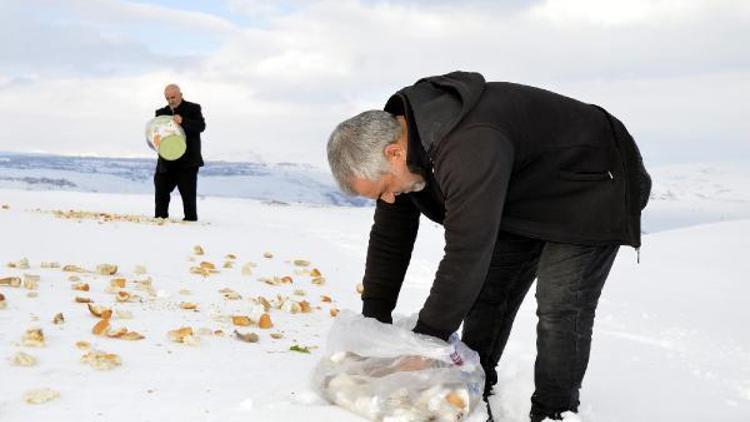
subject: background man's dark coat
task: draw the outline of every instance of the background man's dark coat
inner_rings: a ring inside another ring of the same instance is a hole
[[[170,115],[180,115],[183,119],[181,125],[186,135],[186,140],[187,148],[185,154],[177,160],[171,162],[159,157],[157,164],[157,172],[162,173],[170,170],[183,169],[193,167],[200,167],[204,165],[203,159],[201,153],[201,138],[200,133],[204,131],[206,127],[205,121],[199,104],[190,102],[183,100],[178,107],[173,110],[168,106],[155,110],[155,116]]]

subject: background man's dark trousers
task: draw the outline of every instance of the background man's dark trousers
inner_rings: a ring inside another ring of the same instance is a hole
[[[479,297],[464,322],[462,339],[470,347],[478,352],[486,374],[486,396],[498,380],[495,368],[503,352],[516,314],[533,280],[537,277],[537,357],[535,367],[535,391],[532,397],[532,416],[555,416],[564,411],[577,411],[581,384],[588,364],[594,316],[599,297],[618,250],[619,246],[585,246],[548,242],[500,232],[486,280]]]
[[[164,172],[156,172],[154,176],[155,192],[155,218],[168,218],[168,211],[172,191],[177,187],[180,193],[183,205],[184,216],[184,220],[189,221],[197,221],[196,197],[197,193],[197,178],[199,166],[180,169],[174,169]]]

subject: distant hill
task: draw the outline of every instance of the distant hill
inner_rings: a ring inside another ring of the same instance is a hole
[[[654,183],[650,201],[643,218],[643,231],[649,233],[706,223],[750,218],[750,164],[741,163],[726,163],[683,164],[649,167]],[[0,188],[31,190],[59,190],[89,192],[150,194],[154,191],[152,181],[155,164],[155,159],[106,158],[7,153],[0,152]],[[267,164],[260,162],[231,162],[216,161],[207,163],[200,171],[198,192],[201,196],[249,198],[268,202],[342,206],[370,206],[372,201],[361,198],[348,197],[339,191],[328,171],[304,164],[290,163]]]
[[[9,188],[29,190],[62,190],[88,192],[127,193],[153,193],[153,178],[155,159],[85,157],[36,154],[0,153],[0,188]],[[339,191],[332,178],[326,171],[304,164],[287,163],[271,164],[252,162],[229,162],[216,161],[207,163],[200,171],[198,190],[199,196],[214,196],[248,198],[275,202],[346,206],[367,206],[371,201],[346,196]]]

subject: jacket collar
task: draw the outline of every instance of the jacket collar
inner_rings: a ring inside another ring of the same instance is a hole
[[[446,137],[475,106],[479,100],[485,88],[485,80],[480,73],[460,72],[420,79],[416,84],[403,88],[391,97],[386,104],[385,110],[394,113],[391,109],[396,109],[406,104],[410,114],[419,124],[415,126],[424,150],[431,155],[439,142]]]
[[[412,113],[407,113],[406,119],[407,121],[408,137],[407,142],[408,144],[406,162],[410,171],[417,173],[424,177],[431,169],[430,161],[426,152],[420,139],[419,132],[415,121],[412,117]]]
[[[388,102],[385,108],[386,111],[394,115],[400,115],[405,117],[407,124],[408,133],[407,144],[407,155],[406,162],[410,171],[417,173],[423,176],[430,171],[430,161],[420,138],[418,127],[412,110],[406,96],[396,93]]]

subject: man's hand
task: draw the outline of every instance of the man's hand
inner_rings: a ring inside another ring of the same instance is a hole
[[[176,114],[173,116],[173,120],[179,125],[181,125],[183,120],[181,115]]]
[[[398,360],[396,365],[397,371],[404,372],[413,371],[417,371],[425,369],[429,366],[427,359],[421,356],[404,356]]]

